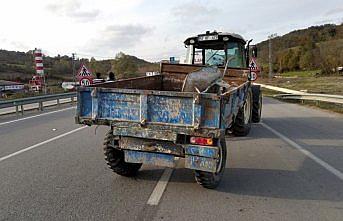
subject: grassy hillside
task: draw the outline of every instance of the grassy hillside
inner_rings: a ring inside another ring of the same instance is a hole
[[[325,74],[329,74],[333,73],[332,69],[343,65],[343,24],[339,25],[328,24],[326,25],[310,27],[306,29],[294,31],[282,36],[277,37],[272,40],[273,44],[272,46],[273,50],[273,67],[275,72],[281,72],[320,69]],[[259,55],[259,61],[264,69],[264,70],[268,70],[268,40],[258,43]]]
[[[333,73],[332,69],[343,65],[343,24],[337,25],[328,24],[326,25],[310,27],[306,29],[294,31],[282,36],[273,39],[273,64],[274,72],[281,72],[312,70],[319,70],[325,74],[329,74]],[[117,78],[125,78],[143,75],[147,71],[157,71],[159,67],[157,63],[151,63],[133,56],[122,53],[118,53],[114,59],[104,60],[99,61],[93,58],[89,59],[80,59],[76,61],[76,70],[84,62],[94,73],[101,73],[103,77],[110,71],[114,72]],[[32,51],[22,52],[0,50],[0,79],[28,82],[34,72],[34,60]],[[71,56],[59,56],[53,57],[45,56],[44,61],[45,71],[50,81],[60,82],[64,80],[73,80]],[[259,53],[259,62],[262,66],[264,70],[268,70],[268,40],[258,43]]]
[[[154,71],[158,70],[158,64],[148,62],[131,55],[127,55],[123,53],[118,53],[114,59],[104,60],[99,61],[93,58],[89,59],[79,59],[75,62],[76,72],[82,63],[85,63],[92,71],[94,73],[101,73],[102,77],[106,77],[108,72],[110,71],[114,72],[117,78],[125,78],[143,75],[147,71]],[[32,51],[22,52],[0,50],[0,79],[16,81],[27,83],[35,72],[34,67],[34,57]],[[59,83],[65,80],[69,81],[73,79],[72,62],[72,58],[68,56],[61,56],[59,55],[55,57],[44,56],[44,64],[45,72],[48,76],[49,81]]]

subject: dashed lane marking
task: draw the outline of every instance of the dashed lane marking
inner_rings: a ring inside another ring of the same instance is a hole
[[[85,126],[78,128],[71,131],[65,133],[52,138],[36,144],[20,150],[11,154],[8,155],[0,158],[0,162],[1,162],[8,159],[23,153],[33,149],[39,147],[43,145],[59,139],[66,136],[79,131],[86,128],[88,126]]]
[[[147,202],[148,206],[149,205],[155,206],[158,205],[161,198],[166,188],[170,178],[173,172],[173,169],[171,168],[166,168],[163,173],[155,187]]]

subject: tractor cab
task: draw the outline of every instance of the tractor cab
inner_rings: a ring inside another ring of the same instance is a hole
[[[184,42],[187,52],[185,60],[186,65],[187,64],[213,66],[223,67],[227,63],[229,68],[236,68],[243,69],[248,68],[249,56],[249,40],[247,47],[245,47],[247,42],[243,39],[243,37],[237,34],[222,32],[210,32],[208,31],[204,34],[200,34],[196,36],[187,38]]]

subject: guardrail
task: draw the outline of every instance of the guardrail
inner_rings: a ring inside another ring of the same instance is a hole
[[[339,104],[343,104],[343,96],[336,95],[320,94],[313,94],[310,93],[306,94],[285,94],[275,95],[275,97],[283,99],[303,100],[308,100],[326,102]]]
[[[282,94],[274,95],[274,97],[281,98],[281,99],[298,100],[308,100],[326,102],[338,104],[343,104],[343,96],[341,95],[320,94],[316,93],[310,93],[283,88],[262,84],[257,84],[255,85],[259,85],[264,88],[284,93]]]
[[[24,105],[34,104],[38,104],[38,108],[41,112],[42,111],[44,107],[44,102],[52,101],[56,101],[56,105],[60,105],[61,103],[60,101],[63,99],[70,99],[70,102],[74,102],[76,97],[76,92],[71,92],[67,93],[55,94],[48,95],[38,96],[19,99],[8,100],[4,101],[0,101],[0,109],[15,107],[15,113],[18,114],[21,112],[23,115],[25,110]],[[37,107],[29,108],[27,109],[36,109]],[[49,105],[45,105],[47,106],[51,106],[51,104]],[[62,102],[65,103],[67,102]],[[19,109],[20,106],[20,110]]]

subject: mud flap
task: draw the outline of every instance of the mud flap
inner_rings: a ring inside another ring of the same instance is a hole
[[[169,167],[173,168],[176,165],[175,158],[173,155],[164,154],[156,153],[143,152],[130,150],[124,150],[125,160],[125,162],[132,163],[140,163],[158,166]]]
[[[189,145],[185,146],[185,167],[190,169],[203,171],[210,172],[216,172],[217,168],[217,160],[219,156],[218,149],[218,147],[207,146],[193,145]]]

